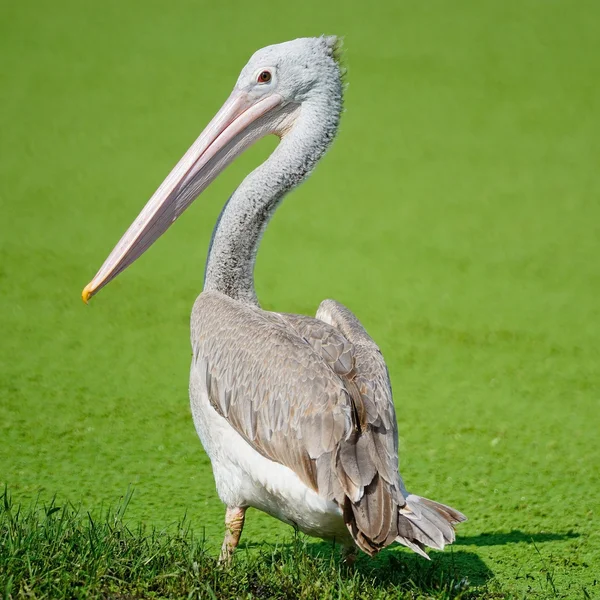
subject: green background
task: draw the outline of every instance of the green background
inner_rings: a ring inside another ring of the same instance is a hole
[[[276,144],[267,139],[231,166],[153,248],[85,307],[79,293],[160,182],[224,101],[250,54],[264,45],[301,36],[333,33],[345,36],[349,86],[339,139],[312,177],[282,205],[265,236],[257,264],[257,291],[265,309],[313,314],[321,300],[330,296],[350,306],[380,345],[390,368],[400,425],[401,467],[410,490],[454,506],[468,514],[453,550],[461,573],[477,584],[496,577],[505,590],[542,595],[554,591],[566,597],[600,594],[599,482],[600,150],[600,4],[596,2],[475,0],[383,3],[128,1],[35,1],[0,6],[0,480],[19,502],[56,495],[93,510],[117,502],[131,484],[136,488],[128,516],[166,528],[186,514],[215,550],[221,541],[223,509],[216,495],[210,467],[194,431],[187,400],[189,313],[201,286],[208,240],[222,203],[241,180]],[[249,544],[288,538],[290,529],[252,510],[243,539]]]

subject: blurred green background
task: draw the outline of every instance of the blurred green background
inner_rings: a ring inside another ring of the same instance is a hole
[[[400,424],[402,470],[410,490],[456,506],[471,518],[460,530],[455,551],[461,571],[477,583],[494,576],[506,589],[534,595],[548,592],[548,574],[564,597],[594,596],[600,589],[599,481],[600,151],[600,3],[592,2],[491,0],[365,3],[145,1],[33,2],[0,5],[0,480],[20,502],[57,495],[92,510],[117,501],[131,484],[136,488],[129,517],[164,527],[186,515],[215,549],[221,541],[223,510],[188,410],[189,312],[201,287],[208,240],[222,204],[243,177],[269,153],[276,141],[267,139],[236,162],[148,253],[85,307],[79,293],[160,182],[227,97],[241,68],[256,48],[295,37],[333,33],[344,36],[349,86],[339,139],[313,176],[282,205],[266,234],[257,265],[258,294],[266,309],[313,314],[322,298],[333,297],[351,307],[379,343],[390,368]],[[253,511],[243,538],[249,544],[286,538],[290,529]]]

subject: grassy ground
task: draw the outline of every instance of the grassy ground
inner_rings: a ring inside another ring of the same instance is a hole
[[[435,556],[433,576],[444,579],[437,591],[409,553],[390,549],[373,563],[362,561],[358,575],[384,595],[414,578],[424,596],[443,598],[452,583],[468,578],[470,594],[579,598],[600,596],[599,479],[600,301],[600,234],[599,3],[591,2],[490,1],[345,3],[343,10],[312,0],[301,3],[156,1],[86,3],[63,1],[2,4],[0,14],[0,483],[7,485],[16,503],[70,501],[105,524],[100,506],[113,506],[131,485],[136,487],[126,517],[143,557],[145,536],[155,527],[171,539],[185,539],[177,525],[185,514],[202,546],[206,577],[221,538],[223,509],[216,496],[209,464],[196,438],[187,404],[188,316],[201,285],[205,253],[216,216],[229,193],[275,144],[267,140],[232,166],[149,253],[85,307],[78,294],[154,189],[224,100],[251,51],[268,43],[321,32],[345,34],[350,84],[340,138],[310,181],[289,198],[267,232],[257,268],[258,292],[265,308],[312,314],[323,297],[333,297],[351,306],[381,346],[390,367],[400,423],[403,473],[410,490],[453,505],[469,515],[452,553]],[[304,564],[287,527],[253,510],[246,521],[244,558],[254,571],[299,563],[298,590],[310,580],[330,580],[338,571],[323,558]],[[28,521],[32,552],[43,531]],[[327,550],[309,540],[311,556]],[[338,572],[344,586],[356,576]],[[22,588],[13,578],[9,595]]]
[[[4,599],[21,596],[43,598],[82,597],[105,598],[268,598],[286,600],[301,598],[374,600],[399,597],[408,599],[443,598],[464,599],[485,597],[504,598],[493,584],[474,591],[453,563],[436,560],[428,563],[415,557],[401,558],[389,553],[384,561],[362,561],[357,569],[343,566],[340,555],[328,543],[312,544],[298,537],[284,544],[266,544],[251,551],[237,553],[231,565],[220,565],[206,548],[206,541],[195,537],[188,521],[179,522],[175,529],[161,531],[140,525],[133,529],[124,524],[123,517],[130,495],[114,511],[108,510],[95,519],[68,505],[60,507],[53,503],[26,511],[12,504],[9,493],[0,498],[0,574]]]

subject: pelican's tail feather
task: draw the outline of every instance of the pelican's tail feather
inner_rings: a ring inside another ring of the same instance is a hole
[[[425,546],[439,550],[443,550],[446,544],[451,544],[455,539],[454,525],[467,520],[465,515],[446,505],[418,496],[411,494],[406,497],[406,504],[399,509],[398,534],[396,541],[408,547],[425,558],[429,558],[424,550]]]

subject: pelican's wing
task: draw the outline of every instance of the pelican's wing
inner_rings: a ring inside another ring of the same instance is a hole
[[[386,452],[387,460],[382,463],[398,465],[397,424],[388,369],[381,351],[354,314],[341,303],[331,300],[325,300],[320,305],[316,315],[318,319],[336,328],[354,346],[356,379],[359,384],[365,403],[370,402],[372,414],[377,415],[373,422],[374,429],[382,433],[378,436],[380,452]],[[400,489],[406,503],[400,510],[398,525],[399,534],[397,541],[411,548],[419,554],[423,554],[423,544],[439,549],[455,540],[454,526],[466,520],[466,516],[451,507],[407,492],[401,477],[398,472]]]
[[[363,431],[368,431],[373,443],[371,450],[375,452],[372,458],[377,465],[377,472],[391,485],[397,485],[399,481],[398,464],[398,434],[396,417],[388,371],[381,351],[351,311],[335,301],[325,300],[320,306],[315,319],[304,315],[282,314],[294,329],[325,361],[342,380],[351,397],[364,416]]]
[[[376,465],[376,473],[360,500],[349,505],[348,509],[352,511],[353,537],[361,539],[361,532],[369,532],[369,540],[374,546],[391,543],[391,539],[382,540],[384,532],[411,547],[422,554],[421,541],[428,545],[431,541],[415,535],[412,524],[398,516],[398,510],[406,509],[406,493],[398,468],[398,438],[397,423],[388,370],[381,351],[352,312],[341,304],[332,300],[326,300],[321,303],[315,318],[288,314],[282,315],[343,380],[356,404],[360,405],[365,418],[362,436],[367,439],[372,462]]]

